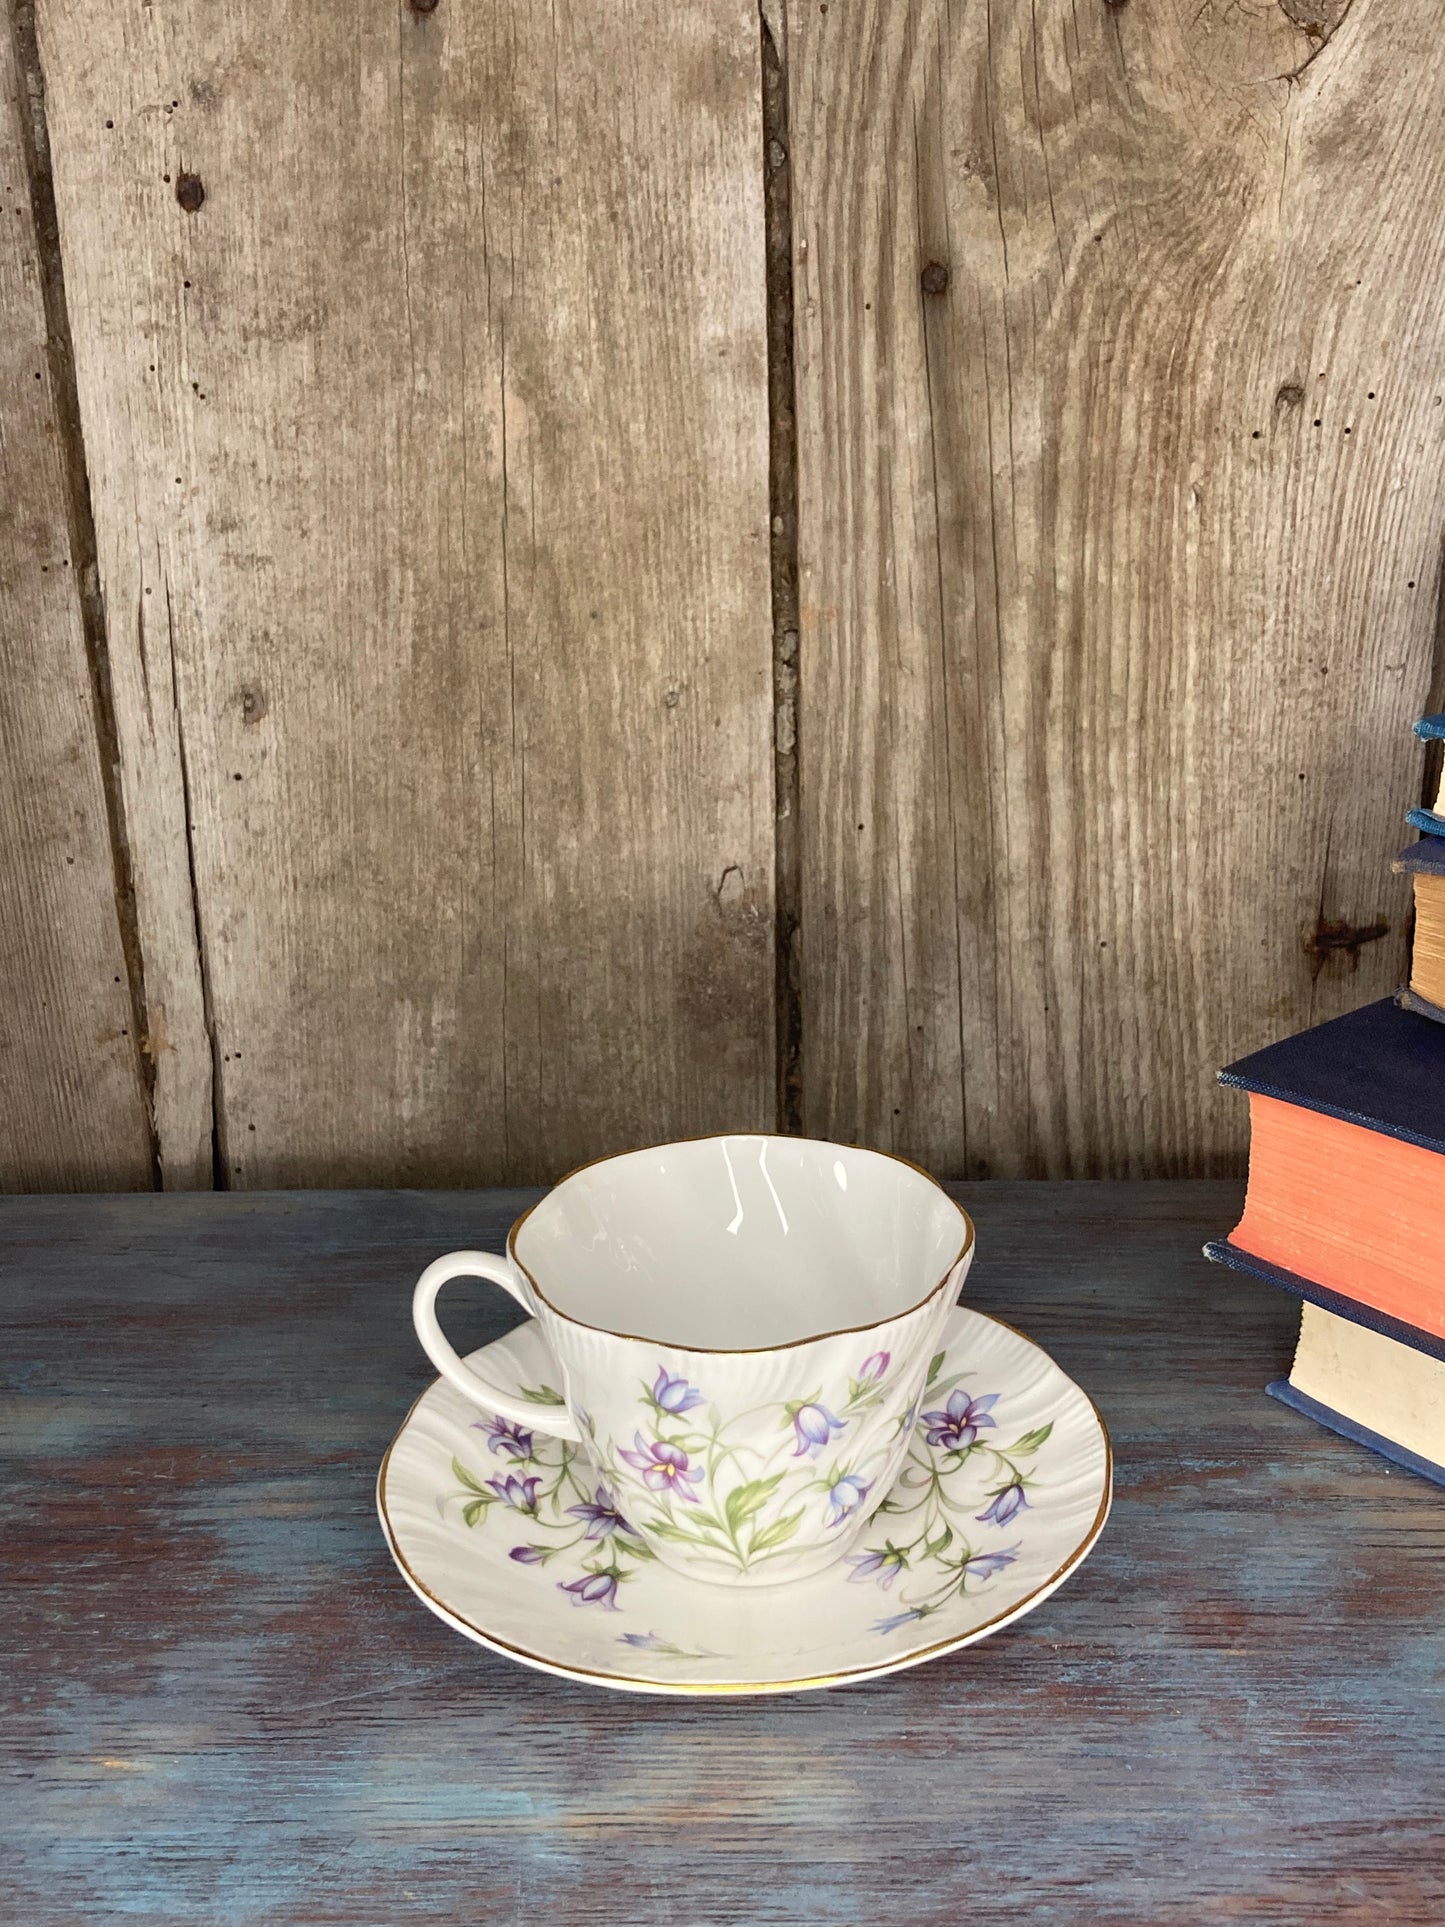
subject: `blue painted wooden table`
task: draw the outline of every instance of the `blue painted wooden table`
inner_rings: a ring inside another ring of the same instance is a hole
[[[994,1923],[1439,1923],[1445,1916],[1440,1790],[1445,1781],[1445,1508],[1440,1491],[1303,1422],[1260,1389],[1289,1362],[1292,1305],[1201,1260],[1200,1241],[1233,1223],[1239,1192],[1227,1184],[963,1186],[980,1238],[968,1298],[1037,1336],[1098,1399],[1114,1434],[1118,1491],[1112,1525],[1074,1582],[1016,1627],[972,1649],[899,1676],[818,1695],[762,1701],[643,1701],[529,1673],[461,1640],[417,1605],[390,1564],[372,1510],[375,1465],[428,1372],[408,1326],[409,1287],[424,1261],[451,1246],[498,1245],[523,1193],[228,1195],[0,1200],[5,1572],[0,1917],[18,1927],[76,1923],[548,1923]],[[458,1338],[481,1344],[515,1318],[500,1294],[479,1288],[450,1315]]]

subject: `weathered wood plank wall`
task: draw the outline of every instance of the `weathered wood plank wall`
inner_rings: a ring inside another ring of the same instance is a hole
[[[804,1060],[809,1127],[856,1135],[961,1175],[1206,1173],[1237,1168],[1242,1119],[1214,1093],[1212,1070],[1247,1046],[1393,990],[1403,965],[1407,899],[1384,869],[1420,780],[1407,728],[1428,693],[1445,488],[1445,90],[1437,10],[1422,0],[1232,6],[1179,0],[1041,7],[1017,0],[826,5],[790,8],[801,520]]]
[[[233,1184],[493,1181],[561,1168],[609,1144],[771,1118],[771,822],[766,369],[758,25],[751,2],[456,6],[369,5],[300,23],[289,3],[116,9],[108,0],[42,0],[39,27],[82,405],[148,944],[160,977],[187,987],[163,1057],[175,1104],[156,1103],[162,1162],[190,1181],[198,1124],[215,1108],[218,1179]]]
[[[78,453],[64,421],[65,362],[52,359],[41,242],[48,209],[33,207],[29,93],[9,34],[0,34],[0,555],[0,1183],[9,1189],[135,1188],[152,1182],[140,1041],[117,903],[115,862],[82,608],[85,540],[73,540],[70,461]]]
[[[1391,987],[1402,967],[1406,896],[1386,868],[1419,775],[1406,729],[1431,684],[1444,478],[1445,91],[1425,0],[1214,7],[1155,0],[1065,9],[897,0],[726,0],[411,5],[388,0],[306,18],[273,0],[228,7],[10,0],[21,79],[45,96],[31,153],[11,88],[0,304],[7,336],[0,459],[24,480],[1,533],[3,1186],[469,1183],[533,1179],[646,1137],[783,1120],[908,1152],[947,1174],[1209,1173],[1239,1168],[1244,1120],[1211,1086],[1218,1060]],[[93,520],[97,597],[36,571]],[[60,224],[48,282],[38,270],[51,180]]]

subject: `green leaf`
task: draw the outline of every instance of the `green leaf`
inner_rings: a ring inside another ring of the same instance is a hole
[[[474,1526],[479,1518],[485,1513],[488,1503],[487,1499],[475,1498],[466,1503],[462,1510],[462,1516],[465,1524],[469,1527]]]
[[[804,1516],[804,1508],[800,1508],[773,1521],[757,1532],[751,1541],[750,1552],[754,1554],[780,1546],[792,1537],[798,1529]]]
[[[737,1487],[728,1495],[725,1506],[727,1524],[733,1532],[759,1512],[786,1474],[779,1473],[765,1479],[749,1481]]]
[[[453,1474],[464,1487],[483,1496],[483,1503],[490,1502],[490,1496],[480,1482],[454,1456],[451,1463]]]
[[[1024,1453],[1037,1451],[1049,1438],[1054,1426],[1050,1421],[1042,1427],[1028,1433],[1010,1449],[1015,1453]]]
[[[694,1544],[698,1543],[692,1534],[669,1522],[660,1518],[646,1521],[646,1529],[655,1536],[665,1541],[686,1544]]]
[[[520,1387],[521,1395],[530,1402],[541,1405],[562,1406],[566,1403],[561,1395],[549,1386],[544,1384],[537,1387]]]
[[[946,1352],[940,1350],[931,1361],[925,1385],[932,1385],[945,1361]]]
[[[937,1557],[947,1550],[953,1539],[952,1529],[945,1524],[939,1536],[929,1541],[924,1548],[924,1556],[929,1557]]]
[[[717,1532],[722,1532],[724,1528],[719,1520],[709,1512],[698,1510],[689,1510],[687,1516],[690,1522]]]

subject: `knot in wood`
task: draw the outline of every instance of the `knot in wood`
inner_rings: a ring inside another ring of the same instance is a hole
[[[941,295],[947,291],[950,280],[950,272],[947,266],[936,261],[927,264],[923,270],[921,278],[921,285],[924,293],[933,296]]]
[[[192,173],[183,172],[178,177],[175,188],[175,197],[182,209],[189,213],[195,213],[200,209],[206,198],[205,188],[199,176]]]
[[[435,11],[439,0],[409,0],[409,4],[413,12],[422,15],[429,15]]]

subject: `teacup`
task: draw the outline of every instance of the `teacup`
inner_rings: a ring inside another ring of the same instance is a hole
[[[597,1574],[606,1575],[609,1537],[621,1532],[669,1566],[702,1580],[760,1585],[796,1580],[834,1562],[852,1546],[900,1472],[940,1331],[973,1258],[973,1227],[965,1211],[920,1169],[887,1154],[815,1140],[740,1134],[702,1138],[613,1156],[574,1171],[512,1226],[506,1256],[463,1250],[438,1259],[423,1272],[413,1297],[415,1330],[437,1371],[493,1419],[481,1430],[499,1465],[487,1492],[523,1515],[536,1508],[539,1480],[528,1475],[532,1433],[549,1432],[577,1446],[562,1458],[580,1534],[597,1542]],[[454,1352],[437,1323],[434,1300],[445,1281],[470,1274],[501,1284],[538,1321],[556,1372],[521,1398],[492,1384]]]

